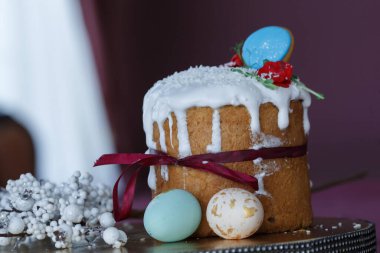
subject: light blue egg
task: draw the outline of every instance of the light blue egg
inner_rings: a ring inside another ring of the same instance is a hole
[[[173,242],[185,239],[193,234],[200,224],[202,214],[200,205],[197,199],[190,193],[184,190],[179,189],[175,189],[170,191],[160,194],[153,199],[146,208],[144,216],[144,226],[148,234],[155,239],[164,242]]]
[[[281,27],[275,26],[269,26],[260,29],[251,34],[245,41],[242,48],[242,56],[246,65],[254,69],[258,69],[262,67],[264,60],[275,61],[280,61],[286,56],[289,51],[291,47],[292,41],[292,37],[290,32],[286,29]]]

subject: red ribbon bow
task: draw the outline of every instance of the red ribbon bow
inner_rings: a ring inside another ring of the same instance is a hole
[[[230,163],[247,161],[251,161],[258,158],[267,159],[271,159],[289,157],[298,157],[306,154],[307,150],[306,144],[301,146],[291,147],[262,148],[258,150],[249,150],[231,151],[215,153],[210,153],[197,155],[193,155],[179,159],[158,151],[154,154],[131,153],[119,154],[107,154],[103,155],[95,162],[94,166],[107,165],[111,164],[130,165],[124,169],[115,183],[113,190],[113,207],[115,220],[119,221],[127,219],[131,210],[134,197],[137,177],[142,168],[155,165],[177,165],[197,169],[215,174],[242,184],[250,185],[254,190],[258,190],[258,183],[255,177],[241,172],[230,169],[220,163]],[[122,200],[122,206],[120,206],[118,192],[118,186],[120,181],[128,170],[134,170],[124,192]]]

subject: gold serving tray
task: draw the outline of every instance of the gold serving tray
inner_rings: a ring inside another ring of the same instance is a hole
[[[144,229],[140,219],[122,223],[121,225],[128,235],[128,242],[125,248],[117,249],[113,249],[106,245],[101,240],[97,240],[94,246],[89,246],[85,244],[76,245],[73,249],[56,250],[49,240],[22,243],[15,252],[43,252],[48,253],[53,252],[62,253],[69,252],[76,253],[95,252],[114,253],[118,252],[133,253],[158,253],[191,252],[214,253],[235,253],[258,252],[310,252],[376,252],[376,239],[375,224],[364,220],[336,218],[315,218],[312,227],[306,230],[301,230],[290,232],[271,234],[259,234],[243,240],[225,240],[217,237],[207,238],[191,238],[185,241],[170,243],[163,243],[156,241],[148,236]],[[9,249],[2,249],[0,252],[9,252]]]

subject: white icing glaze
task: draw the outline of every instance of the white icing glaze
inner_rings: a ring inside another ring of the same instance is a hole
[[[161,123],[158,123],[159,135],[160,146],[162,151],[165,152],[167,152],[167,149],[165,139],[165,132],[163,126],[163,122],[159,122]]]
[[[156,179],[157,181],[156,176],[155,168],[154,166],[150,166],[150,168],[148,176],[148,185],[151,190],[155,191],[156,189]],[[144,153],[146,154],[150,154],[150,150],[149,149]]]
[[[261,134],[261,133],[257,135],[258,139],[252,147],[252,149],[258,150],[258,149],[262,148],[279,147],[283,144],[280,138],[270,135]]]
[[[267,192],[264,187],[264,180],[263,182],[264,177],[271,175],[277,171],[279,170],[279,168],[276,162],[277,161],[265,161],[261,158],[256,158],[258,159],[253,160],[253,164],[260,167],[260,172],[258,172],[254,175],[258,181],[258,191],[255,192],[260,195],[265,195],[269,197],[271,197],[270,193]]]
[[[168,117],[169,128],[170,134],[170,143],[172,148],[174,147],[173,144],[173,138],[172,131],[173,123],[173,119],[171,114],[169,114]]]
[[[150,189],[155,191],[156,189],[156,177],[155,168],[154,166],[150,166],[150,170],[148,176],[148,185]]]
[[[311,99],[309,98],[308,100],[306,99],[302,102],[303,106],[303,125],[305,133],[308,133],[310,130],[310,122],[308,116],[308,108],[310,107],[311,103]]]
[[[263,159],[260,157],[258,159],[257,157],[254,161],[253,159],[253,162],[255,165],[260,165],[262,163]]]
[[[260,195],[264,195],[269,196],[271,195],[266,191],[264,187],[264,183],[263,180],[266,175],[266,173],[265,172],[261,172],[255,175],[255,176],[258,181],[258,191],[257,189],[256,194]]]
[[[148,176],[148,185],[150,189],[155,191],[156,190],[157,178],[155,170],[155,166],[150,166],[150,168]],[[161,165],[161,177],[166,181],[170,180],[169,179],[169,175],[168,166],[166,165]],[[149,149],[144,153],[146,154],[150,154],[150,150]]]
[[[235,106],[242,105],[246,107],[250,115],[251,119],[250,125],[252,134],[260,132],[259,111],[260,104],[271,102],[279,109],[278,118],[278,125],[280,129],[285,129],[289,123],[289,105],[291,100],[302,100],[304,109],[304,120],[303,124],[306,135],[308,133],[310,126],[307,115],[307,108],[310,106],[311,100],[309,93],[292,83],[289,88],[279,88],[275,90],[268,89],[254,78],[248,77],[236,72],[231,71],[231,68],[225,66],[213,67],[208,67],[200,66],[176,73],[156,83],[147,93],[144,98],[143,113],[144,128],[146,135],[146,141],[149,148],[156,148],[156,144],[153,140],[153,123],[157,122],[160,133],[160,144],[163,151],[166,151],[165,138],[163,128],[163,124],[167,118],[170,126],[170,115],[172,111],[175,114],[177,121],[179,149],[179,157],[191,155],[191,149],[188,135],[186,115],[186,110],[192,107],[209,107],[216,109],[226,105],[231,105]],[[216,123],[215,111],[213,117],[213,138],[212,143],[209,147],[212,152],[216,152],[218,144],[217,127],[221,123]]]
[[[170,180],[169,179],[169,175],[168,166],[166,165],[161,165],[161,177],[166,181]]]
[[[207,152],[212,153],[216,153],[221,151],[221,136],[220,119],[219,110],[217,109],[215,109],[213,113],[212,124],[212,142],[211,144],[207,146]]]
[[[190,143],[188,135],[187,123],[187,119],[186,110],[177,110],[174,112],[177,120],[177,126],[178,134],[177,134],[179,149],[178,147],[180,157],[183,157],[191,155],[191,150]]]

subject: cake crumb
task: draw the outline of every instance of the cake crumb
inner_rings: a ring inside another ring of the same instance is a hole
[[[353,223],[353,227],[355,230],[360,229],[361,229],[361,224],[357,223]]]
[[[305,230],[306,234],[309,235],[311,234],[311,231],[309,230]]]
[[[330,227],[333,229],[337,229],[339,227],[335,226]]]
[[[327,228],[325,228],[325,231],[329,231],[329,229]]]

